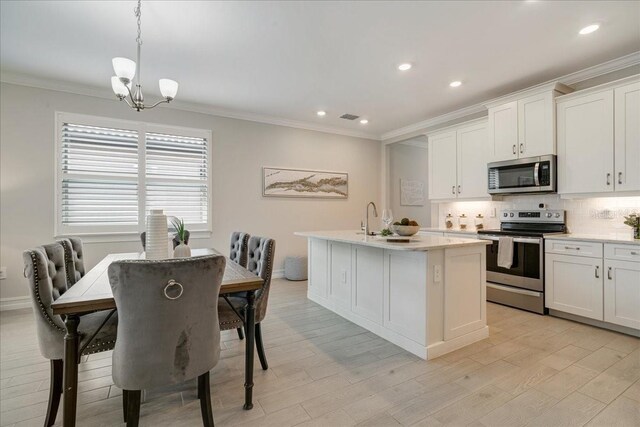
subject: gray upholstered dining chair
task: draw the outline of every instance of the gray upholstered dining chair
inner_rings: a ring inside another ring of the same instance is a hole
[[[213,426],[213,414],[211,404],[209,371],[218,363],[220,351],[220,329],[218,323],[217,302],[225,268],[225,258],[219,255],[155,261],[137,260],[113,262],[108,269],[109,280],[119,314],[118,337],[112,357],[112,375],[114,384],[123,389],[123,404],[127,426],[137,426],[140,413],[141,390],[181,383],[198,377],[198,393],[204,426]]]
[[[144,250],[146,250],[146,231],[140,234],[140,238],[143,249]],[[175,234],[172,240],[172,244],[174,249],[180,244],[180,239]],[[190,236],[190,232],[187,230],[185,230],[185,244],[187,244],[188,246]]]
[[[266,314],[273,267],[274,256],[275,252],[275,240],[263,237],[251,236],[248,242],[248,259],[246,268],[263,279],[264,283],[261,289],[256,292],[256,301],[255,328],[256,346],[261,365],[264,370],[268,369],[268,365],[265,354],[261,329],[261,323]],[[243,314],[247,305],[246,294],[240,293],[229,297],[224,300],[221,299],[218,305],[218,309],[220,318],[220,329],[226,330],[244,327],[244,317],[240,317],[237,313]]]
[[[232,233],[230,239],[230,254],[229,259],[234,262],[246,268],[248,256],[248,241],[251,236],[247,233],[237,231]],[[238,336],[240,340],[244,340],[243,328],[238,326],[237,330]]]
[[[64,250],[66,271],[68,284],[69,286],[73,285],[85,275],[84,257],[83,246],[81,239],[74,237],[70,237],[59,240],[62,245]]]
[[[27,250],[23,252],[24,268],[24,275],[28,280],[35,318],[38,342],[41,355],[50,361],[50,387],[45,426],[50,426],[54,424],[58,410],[63,384],[63,377],[64,337],[66,330],[63,320],[60,316],[54,315],[50,305],[76,282],[70,283],[63,243],[57,242]],[[86,355],[112,349],[116,341],[117,314],[115,310],[90,313],[82,316],[78,331],[80,335],[80,353]]]

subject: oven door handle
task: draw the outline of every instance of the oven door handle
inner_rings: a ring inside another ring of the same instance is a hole
[[[513,239],[514,243],[527,243],[540,244],[542,239],[538,238],[537,238],[516,237]],[[490,235],[485,235],[481,236],[478,236],[478,239],[483,240],[485,240],[498,241],[500,236]]]
[[[538,187],[540,186],[539,175],[539,170],[540,162],[536,162],[534,168],[534,183],[536,187]]]

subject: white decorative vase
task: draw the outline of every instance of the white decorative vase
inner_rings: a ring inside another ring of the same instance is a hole
[[[191,255],[191,250],[189,246],[183,242],[181,241],[179,245],[177,245],[173,251],[173,254],[174,258],[183,258],[190,257]]]
[[[170,257],[169,252],[169,236],[167,230],[167,217],[163,214],[163,210],[151,210],[149,215],[147,216],[146,233],[146,259],[166,259]]]

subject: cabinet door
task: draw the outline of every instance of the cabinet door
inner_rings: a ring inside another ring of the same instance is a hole
[[[637,329],[640,329],[640,263],[631,261],[605,260],[606,276],[604,283],[604,321]]]
[[[352,245],[353,278],[352,291],[352,312],[369,320],[381,325],[383,321],[383,317],[384,269],[383,270],[384,260],[383,249],[357,245]]]
[[[613,138],[613,90],[605,91],[561,102],[557,104],[558,122],[558,192],[562,194],[571,193],[583,193],[610,192],[614,191]]]
[[[598,320],[603,320],[603,276],[602,259],[564,255],[549,254],[545,255],[545,305],[549,308]]]
[[[556,154],[555,138],[553,125],[554,121],[553,100],[553,96],[552,92],[546,92],[525,98],[518,101],[518,151],[519,157],[528,157],[552,154]]]
[[[429,137],[428,145],[429,167],[429,199],[449,199],[456,198],[456,130],[439,134]]]
[[[485,123],[481,123],[457,129],[457,188],[458,198],[488,198],[487,187],[487,164],[486,160],[487,144],[487,128]]]
[[[308,292],[326,298],[328,293],[328,272],[329,268],[328,263],[328,241],[314,238],[308,238],[308,252],[309,256],[308,269]]]
[[[335,242],[329,242],[329,299],[337,306],[346,310],[351,311],[351,245],[345,243]]]
[[[640,82],[615,89],[615,191],[640,191]]]
[[[490,108],[488,112],[488,125],[489,145],[491,157],[490,161],[500,161],[518,158],[518,131],[517,127],[518,115],[518,101],[514,101],[497,107]]]

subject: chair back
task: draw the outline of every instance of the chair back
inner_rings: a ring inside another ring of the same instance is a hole
[[[240,232],[235,232],[231,233],[230,244],[230,254],[229,259],[242,266],[245,267],[247,266],[248,253],[248,242],[250,237],[248,233]]]
[[[141,243],[144,251],[145,249],[146,251],[146,232],[142,232],[140,235]],[[180,240],[176,234],[173,238],[172,241],[173,246],[174,250],[180,243]],[[187,244],[188,246],[190,236],[190,232],[187,230],[185,230],[185,244]]]
[[[62,244],[64,251],[68,285],[72,286],[85,275],[84,257],[83,250],[83,245],[81,239],[74,237],[70,237],[58,241]]]
[[[248,243],[248,259],[246,268],[263,279],[264,283],[262,287],[256,294],[256,323],[260,322],[265,318],[272,274],[275,251],[275,240],[268,238],[256,236],[250,236]]]
[[[155,261],[135,260],[113,262],[108,269],[109,279],[118,312],[118,336],[113,353],[112,368],[113,381],[119,387],[126,390],[138,390],[180,383],[201,375],[213,368],[219,359],[220,347],[220,334],[217,305],[219,293],[225,267],[225,258],[219,254],[199,257]]]
[[[63,355],[63,339],[65,332],[65,326],[60,316],[53,315],[51,304],[69,288],[65,261],[65,252],[62,244],[57,242],[27,250],[23,252],[24,274],[28,280],[33,307],[36,320],[36,327],[40,351],[43,357],[50,359],[61,359]]]

